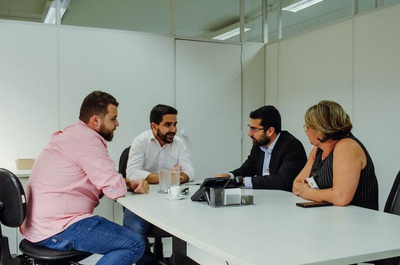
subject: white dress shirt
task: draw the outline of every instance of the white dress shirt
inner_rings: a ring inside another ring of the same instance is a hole
[[[170,169],[175,165],[181,166],[183,172],[187,174],[190,180],[193,180],[194,176],[194,170],[190,160],[188,151],[182,139],[176,136],[171,144],[168,143],[161,147],[161,146],[151,130],[147,130],[134,139],[131,146],[126,171],[128,179],[135,180],[145,179],[150,173],[158,173],[162,169]]]

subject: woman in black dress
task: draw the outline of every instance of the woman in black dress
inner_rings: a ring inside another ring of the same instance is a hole
[[[311,152],[305,166],[293,182],[293,192],[297,195],[305,199],[315,201],[326,201],[338,206],[353,205],[378,210],[378,185],[373,163],[369,154],[361,142],[351,134],[352,124],[348,115],[338,103],[331,101],[322,101],[308,109],[305,115],[305,123],[304,128],[310,142],[314,147]]]

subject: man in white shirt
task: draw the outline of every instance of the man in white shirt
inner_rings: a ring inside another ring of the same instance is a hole
[[[183,140],[176,136],[177,128],[177,110],[172,107],[164,105],[157,105],[152,110],[150,116],[150,121],[151,129],[144,132],[134,139],[130,149],[126,172],[128,179],[134,180],[145,179],[151,184],[159,183],[158,174],[161,169],[170,169],[173,167],[179,167],[181,172],[180,180],[182,184],[193,178],[194,172],[192,164],[189,158],[189,154]]]
[[[159,182],[159,173],[161,169],[169,169],[176,167],[180,167],[180,182],[184,183],[194,179],[194,170],[190,160],[188,151],[182,139],[176,136],[177,128],[177,117],[178,111],[174,108],[170,106],[159,104],[154,107],[150,114],[150,123],[151,129],[144,132],[135,138],[132,143],[129,154],[126,172],[127,179],[136,180],[144,179],[151,184],[155,184]],[[124,214],[123,225],[143,235],[144,239],[148,242],[146,235],[149,227],[149,223],[128,210],[124,210]],[[148,246],[144,254],[137,264],[138,265],[158,264],[154,256],[150,251]]]

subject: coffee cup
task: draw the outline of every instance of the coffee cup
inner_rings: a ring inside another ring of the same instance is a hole
[[[182,191],[182,187],[180,186],[172,186],[168,191],[169,194],[171,194],[171,197],[176,198],[180,196]]]

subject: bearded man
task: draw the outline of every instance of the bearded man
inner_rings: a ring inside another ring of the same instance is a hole
[[[259,108],[250,113],[250,119],[248,136],[252,139],[253,145],[250,154],[241,167],[225,174],[217,174],[217,177],[224,177],[231,176],[237,184],[244,185],[245,187],[257,189],[277,189],[291,192],[294,179],[303,168],[307,159],[304,147],[298,139],[288,132],[281,130],[281,117],[279,112],[274,106],[268,105]]]
[[[137,193],[147,193],[149,185],[146,180],[129,181],[116,171],[114,161],[110,158],[107,148],[107,143],[113,139],[114,132],[119,125],[117,117],[119,104],[113,96],[105,92],[99,91],[94,91],[85,97],[82,103],[78,122],[54,133],[49,142],[37,158],[31,172],[27,188],[27,216],[20,230],[23,236],[34,244],[57,250],[77,250],[102,255],[97,264],[113,264],[130,265],[137,262],[141,257],[145,249],[145,242],[139,234],[93,213],[95,207],[103,196],[114,199],[124,196],[128,189]]]
[[[131,146],[126,171],[126,175],[129,180],[138,181],[142,179],[146,180],[150,184],[155,184],[159,182],[159,173],[161,169],[170,169],[176,167],[180,168],[180,182],[184,183],[194,179],[194,170],[190,160],[188,151],[182,139],[176,136],[177,128],[177,116],[178,112],[175,108],[166,105],[158,104],[150,111],[150,130],[145,131],[134,139]],[[141,260],[136,263],[138,265],[159,264],[154,255],[150,250],[147,238],[147,234],[149,227],[149,223],[135,214],[125,208],[124,213],[123,225],[128,228],[143,235],[143,237],[147,244],[145,252]]]

